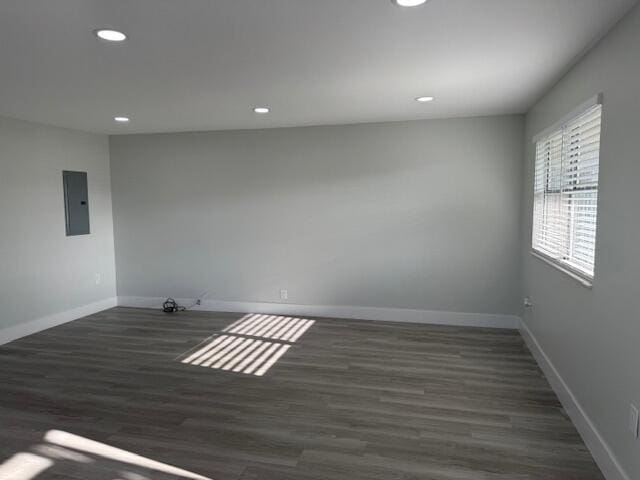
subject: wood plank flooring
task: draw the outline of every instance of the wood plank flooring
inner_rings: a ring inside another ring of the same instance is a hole
[[[151,310],[116,308],[0,346],[0,478],[15,480],[87,479],[124,480],[207,478],[218,480],[409,480],[416,479],[457,480],[603,479],[601,474],[517,331],[326,319],[318,319],[262,377],[183,363],[179,359],[243,315],[191,311],[170,315]]]

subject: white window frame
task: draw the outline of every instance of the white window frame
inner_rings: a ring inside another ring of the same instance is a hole
[[[563,272],[567,274],[584,285],[591,289],[595,275],[595,259],[593,267],[594,271],[592,275],[574,267],[561,259],[555,258],[536,248],[535,245],[535,221],[536,223],[535,211],[532,212],[532,225],[531,254],[535,257]],[[587,101],[555,123],[538,134],[533,138],[533,142],[536,147],[534,151],[537,158],[538,142],[544,141],[561,132],[564,133],[567,126],[590,110],[597,106],[602,106],[602,94],[598,94]],[[598,166],[600,162],[601,142],[600,141],[598,157]],[[534,186],[535,184],[535,166],[536,158],[534,158]],[[594,235],[594,245],[597,241],[597,231]],[[562,157],[563,161],[565,153],[563,147]],[[599,192],[599,181],[596,191]],[[535,185],[534,187],[534,199],[535,197]]]

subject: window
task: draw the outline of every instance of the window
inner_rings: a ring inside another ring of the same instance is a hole
[[[536,137],[536,146],[532,248],[545,259],[590,282],[594,276],[600,141],[602,107],[599,100],[560,125]]]

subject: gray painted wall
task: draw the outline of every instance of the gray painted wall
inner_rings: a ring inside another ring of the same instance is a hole
[[[526,123],[525,190],[523,206],[523,293],[533,296],[534,309],[525,314],[525,322],[535,335],[631,478],[640,478],[640,441],[633,439],[626,427],[631,400],[640,406],[640,232],[640,190],[637,184],[640,179],[639,127],[640,105],[640,8],[636,7],[630,14],[562,79],[528,114]],[[533,135],[562,117],[597,92],[604,92],[603,123],[600,168],[600,190],[595,279],[593,289],[587,289],[567,276],[530,255],[534,145],[530,142]]]
[[[107,137],[9,119],[0,117],[0,303],[0,329],[68,310],[115,296],[115,273],[108,142]],[[90,217],[92,233],[88,236],[66,237],[62,179],[63,169],[88,171]],[[101,273],[101,284],[96,286],[95,273]]]
[[[515,314],[519,309],[519,219],[521,195],[523,116],[500,117],[245,131],[116,136],[110,138],[119,296],[172,297],[192,298],[206,290],[214,300],[280,302],[280,288],[289,289],[288,304],[394,307],[466,312]]]

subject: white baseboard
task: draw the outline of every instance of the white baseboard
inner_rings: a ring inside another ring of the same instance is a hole
[[[204,300],[201,305],[193,307],[193,310],[242,313],[255,313],[288,315],[385,321],[409,323],[437,324],[459,326],[518,329],[520,324],[520,318],[514,315],[474,313],[466,313],[395,308],[387,308],[352,306],[310,305],[304,305],[280,303]],[[147,308],[159,308],[165,299],[150,297],[118,297],[118,304],[121,306]],[[175,299],[180,305],[190,305],[194,304],[194,299]]]
[[[539,343],[536,338],[523,321],[521,321],[520,330],[522,336],[530,350],[570,418],[576,427],[584,442],[607,480],[631,480],[618,461],[615,455],[585,411],[573,393]]]
[[[12,341],[56,326],[77,319],[117,306],[117,297],[113,297],[95,302],[62,312],[57,313],[8,327],[0,330],[0,345],[7,343]]]

